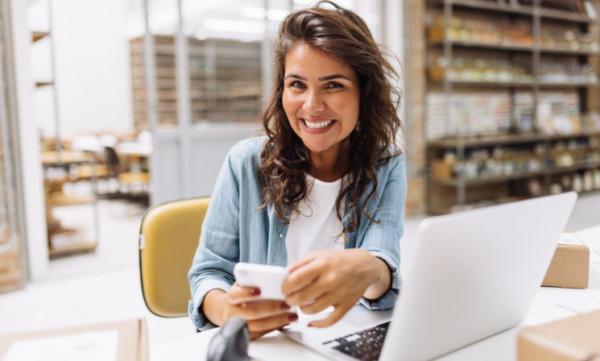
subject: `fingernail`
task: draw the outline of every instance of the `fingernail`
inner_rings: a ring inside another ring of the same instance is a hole
[[[287,303],[283,302],[281,305],[281,309],[284,310],[289,310],[291,308],[288,304],[287,306]]]
[[[260,289],[256,288],[253,288],[251,291],[251,295],[260,295],[261,292]]]
[[[296,314],[292,314],[290,315],[289,316],[289,320],[290,322],[294,322],[294,321],[298,320],[298,315]]]
[[[308,323],[308,325],[306,326],[310,327],[314,327],[313,323]]]

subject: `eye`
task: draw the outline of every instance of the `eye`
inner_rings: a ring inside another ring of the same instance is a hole
[[[299,81],[294,81],[290,83],[289,86],[293,88],[297,88],[301,89],[305,88],[305,84]]]
[[[326,89],[333,89],[340,88],[344,88],[344,85],[340,83],[336,82],[331,82],[327,84]]]

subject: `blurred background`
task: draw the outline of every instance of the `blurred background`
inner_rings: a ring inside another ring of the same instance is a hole
[[[312,0],[0,0],[0,333],[68,326],[146,316],[149,326],[151,347],[194,331],[188,319],[166,320],[151,315],[145,308],[140,294],[138,262],[138,230],[145,209],[172,200],[210,195],[226,153],[235,142],[257,134],[262,127],[258,119],[265,95],[270,93],[272,45],[279,23],[292,11],[314,5]],[[399,140],[405,150],[409,184],[402,252],[414,247],[420,221],[427,216],[445,214],[573,190],[581,194],[568,226],[574,231],[600,224],[600,95],[598,88],[600,39],[599,0],[334,0],[337,4],[357,12],[367,23],[376,41],[389,49],[398,59],[390,59],[401,76],[398,86],[404,91],[399,114],[405,125]]]

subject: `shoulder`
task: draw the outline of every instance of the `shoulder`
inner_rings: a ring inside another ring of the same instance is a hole
[[[405,161],[405,157],[403,152],[401,148],[395,145],[389,148],[387,154],[387,159],[377,166],[377,174],[388,174],[393,172],[397,172],[404,173],[406,168]]]
[[[242,140],[234,145],[229,152],[228,157],[231,166],[240,170],[250,170],[258,167],[260,160],[260,154],[267,139],[266,135],[259,137],[255,137]]]

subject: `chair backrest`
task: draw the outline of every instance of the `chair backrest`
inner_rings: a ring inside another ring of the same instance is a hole
[[[158,205],[151,208],[146,212],[142,220],[140,235],[140,272],[143,296],[147,307],[154,314],[164,317],[178,317],[187,315],[189,301],[191,296],[187,275],[192,263],[195,252],[198,247],[202,224],[210,201],[210,197],[174,201]]]
[[[105,149],[106,163],[110,170],[112,176],[116,176],[120,174],[122,172],[119,158],[114,148],[109,146],[105,146],[104,149]]]

